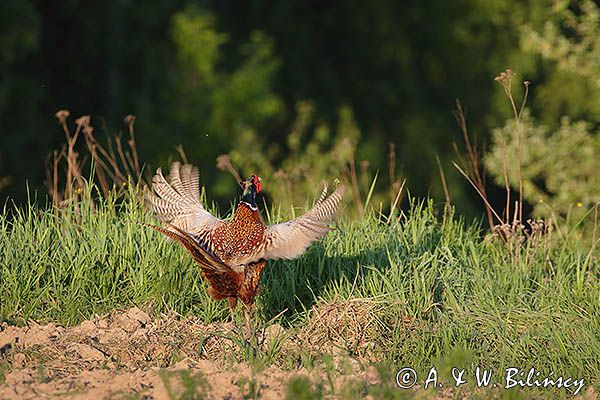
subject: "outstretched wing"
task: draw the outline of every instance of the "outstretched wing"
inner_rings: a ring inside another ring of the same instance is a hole
[[[264,244],[261,253],[256,257],[266,259],[293,259],[298,257],[303,254],[309,245],[321,238],[332,229],[329,225],[333,220],[338,211],[339,205],[342,198],[344,189],[343,186],[338,187],[331,195],[327,196],[327,186],[325,185],[324,189],[319,199],[315,204],[312,209],[303,215],[290,221],[270,226],[265,230],[264,237]]]
[[[205,210],[200,200],[199,179],[199,172],[197,167],[188,164],[182,165],[178,162],[174,162],[170,169],[169,182],[164,177],[160,168],[157,171],[152,180],[153,192],[146,189],[145,196],[148,206],[157,216],[160,220],[187,232],[200,236],[215,228],[222,221]]]

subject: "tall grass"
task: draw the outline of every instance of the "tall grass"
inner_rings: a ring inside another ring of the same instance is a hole
[[[151,303],[157,311],[169,309],[188,313],[196,312],[206,320],[218,319],[220,311],[215,303],[207,301],[197,269],[189,258],[175,246],[137,224],[150,219],[138,201],[135,187],[129,188],[128,200],[122,200],[122,194],[111,195],[105,200],[97,194],[93,185],[82,194],[82,201],[70,203],[60,208],[43,209],[31,204],[23,209],[17,209],[10,218],[5,212],[0,217],[0,278],[3,288],[0,301],[0,318],[16,322],[31,318],[58,321],[68,324],[73,324],[96,313],[101,313],[117,307]]]
[[[449,212],[438,213],[432,202],[412,199],[410,211],[388,219],[370,211],[362,220],[340,220],[338,228],[298,260],[271,262],[265,270],[258,306],[261,320],[268,320],[286,308],[285,321],[290,327],[301,329],[310,319],[309,309],[316,303],[360,299],[376,302],[380,311],[371,317],[377,320],[379,338],[373,351],[380,360],[427,369],[438,359],[451,355],[458,349],[466,350],[468,364],[503,368],[510,366],[560,372],[598,383],[600,346],[600,295],[598,254],[568,236],[526,241],[520,248],[521,255],[515,258],[501,241],[485,236],[479,223],[466,223]],[[136,223],[151,220],[139,201],[135,187],[129,187],[129,195],[118,201],[115,196],[92,203],[95,187],[89,185],[79,201],[60,208],[40,208],[34,205],[18,210],[10,218],[5,211],[0,216],[0,320],[21,323],[29,319],[58,321],[67,324],[74,324],[95,314],[133,305],[148,307],[156,312],[174,311],[183,315],[195,315],[207,321],[226,320],[226,304],[212,301],[207,296],[198,269],[186,252],[156,233]],[[272,209],[267,218],[275,222],[284,216]]]

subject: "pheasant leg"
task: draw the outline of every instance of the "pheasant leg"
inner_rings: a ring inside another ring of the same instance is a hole
[[[235,309],[237,302],[237,298],[233,297],[229,297],[228,299],[228,303],[230,311],[231,319],[232,324],[235,325]]]
[[[243,310],[245,319],[246,333],[246,340],[250,341],[251,335],[251,322],[250,309],[248,306],[244,305]]]

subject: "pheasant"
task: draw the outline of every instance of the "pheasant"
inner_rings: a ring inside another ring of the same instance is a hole
[[[160,220],[167,223],[166,227],[147,225],[179,243],[189,252],[200,267],[202,276],[209,282],[207,293],[214,300],[227,299],[233,321],[235,308],[239,299],[244,305],[243,309],[246,320],[246,335],[250,336],[250,319],[249,312],[254,302],[261,274],[268,260],[279,259],[294,259],[302,255],[308,247],[332,229],[329,225],[337,213],[343,194],[343,185],[328,196],[327,184],[313,208],[303,215],[287,222],[266,226],[258,209],[256,197],[262,188],[261,178],[253,174],[242,183],[244,191],[231,220],[227,221],[214,217],[202,205],[199,194],[199,171],[195,166],[174,162],[170,169],[169,182],[163,175],[159,167],[152,180],[153,191],[146,190],[145,197],[148,206]]]

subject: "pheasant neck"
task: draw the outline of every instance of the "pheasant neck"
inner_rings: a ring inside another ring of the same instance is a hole
[[[244,205],[251,209],[253,211],[257,211],[258,207],[256,203],[256,195],[253,193],[248,193],[243,196],[240,201],[240,205]]]
[[[233,221],[253,221],[251,220],[261,221],[260,215],[258,211],[258,208],[254,202],[254,206],[247,202],[242,198],[239,203],[233,218]]]

